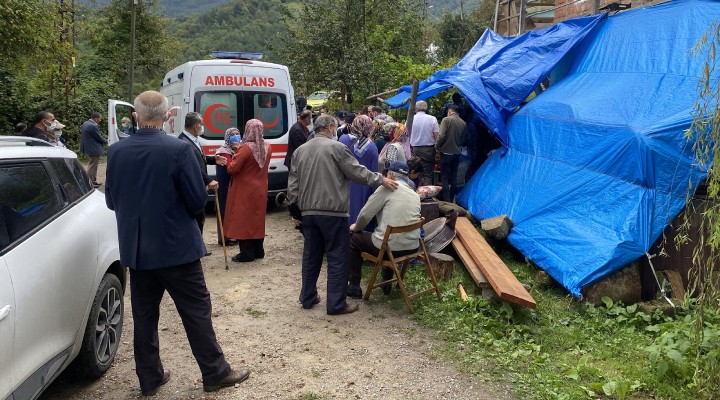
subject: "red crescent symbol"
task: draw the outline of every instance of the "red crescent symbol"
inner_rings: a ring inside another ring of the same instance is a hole
[[[259,120],[262,122],[263,122],[263,127],[269,129],[271,129],[277,126],[279,122],[279,113],[276,112],[276,116],[274,121],[272,123],[268,124],[262,121],[261,117],[261,113],[259,111],[257,118]]]
[[[203,115],[203,122],[205,126],[207,126],[210,131],[214,133],[224,133],[224,131],[215,127],[212,123],[212,117],[211,119],[212,114],[216,109],[223,108],[230,109],[226,105],[219,103],[218,104],[214,104],[208,107],[205,111]]]

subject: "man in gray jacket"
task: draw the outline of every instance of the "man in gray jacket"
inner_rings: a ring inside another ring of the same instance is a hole
[[[370,197],[359,213],[356,223],[350,226],[352,234],[350,241],[351,264],[349,278],[348,297],[362,298],[362,290],[359,285],[361,277],[361,269],[363,261],[361,255],[364,252],[377,256],[383,241],[387,226],[405,226],[419,221],[421,217],[421,207],[419,195],[410,186],[409,169],[406,163],[401,161],[393,161],[389,167],[388,178],[392,179],[398,183],[398,189],[393,191],[380,186]],[[420,235],[420,228],[413,231],[391,235],[388,244],[395,257],[406,255],[417,251]],[[373,233],[362,231],[365,227],[375,216],[377,220],[377,225]],[[382,274],[384,282],[392,278],[392,270],[384,268]],[[391,286],[386,284],[382,289],[386,294],[390,292]]]
[[[316,289],[324,255],[327,259],[327,313],[331,315],[352,313],[358,310],[358,304],[350,305],[346,302],[349,270],[349,246],[350,236],[348,230],[349,188],[349,180],[370,186],[384,186],[389,189],[397,189],[397,183],[362,166],[344,144],[338,141],[335,136],[337,125],[335,118],[329,115],[320,115],[315,122],[315,137],[296,149],[291,161],[287,200],[296,211],[294,217],[298,219],[297,210],[301,213],[303,232],[305,238],[302,265],[302,287],[299,300],[306,310],[321,302]]]

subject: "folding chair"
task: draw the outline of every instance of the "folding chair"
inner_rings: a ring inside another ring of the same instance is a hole
[[[419,247],[417,252],[411,254],[398,257],[394,257],[392,252],[389,247],[388,242],[391,235],[401,233],[409,232],[421,228],[424,223],[424,217],[417,222],[406,226],[393,227],[388,225],[384,237],[378,256],[363,252],[361,255],[363,259],[374,263],[374,270],[370,279],[369,284],[364,296],[364,300],[368,300],[372,290],[383,286],[387,284],[390,285],[397,282],[410,313],[414,313],[414,309],[411,303],[411,300],[422,295],[430,293],[434,291],[440,300],[441,296],[437,284],[435,276],[430,264],[430,259],[422,239],[419,239]],[[431,288],[409,295],[403,281],[410,262],[412,259],[418,259],[422,261],[425,266],[426,272],[432,283],[432,288]],[[392,269],[394,275],[393,279],[375,284],[377,276],[383,266]],[[399,270],[397,266],[400,263],[402,266]]]

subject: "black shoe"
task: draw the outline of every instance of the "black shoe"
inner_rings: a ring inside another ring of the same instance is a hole
[[[163,374],[163,377],[161,381],[158,386],[151,390],[142,392],[142,396],[148,397],[153,396],[157,393],[160,387],[164,385],[169,381],[170,377],[170,372],[166,370]]]
[[[203,257],[206,257],[212,255],[212,252],[211,251],[207,251],[204,255]]]
[[[302,305],[304,306],[301,306],[305,309],[312,309],[313,307],[321,302],[321,299],[319,295],[318,295],[309,306]]]
[[[251,262],[255,260],[255,258],[250,256],[245,253],[238,253],[238,254],[232,257],[231,260],[235,262]]]
[[[360,286],[358,285],[349,285],[347,291],[347,296],[351,298],[360,299],[363,297],[363,292]]]
[[[251,371],[247,368],[243,368],[240,370],[231,370],[230,374],[226,377],[221,380],[215,385],[203,385],[203,390],[206,392],[212,392],[220,389],[225,387],[229,387],[243,382],[248,379]]]

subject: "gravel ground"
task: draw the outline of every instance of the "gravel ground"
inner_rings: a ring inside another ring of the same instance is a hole
[[[205,227],[205,240],[213,254],[203,259],[207,283],[213,302],[213,320],[218,339],[230,364],[235,367],[248,366],[252,371],[249,380],[235,387],[208,394],[203,392],[200,373],[192,355],[180,320],[170,297],[166,295],[161,306],[160,333],[161,355],[165,368],[172,372],[171,380],[154,396],[159,399],[408,399],[513,399],[507,388],[461,372],[452,363],[434,356],[444,344],[429,331],[414,323],[405,308],[391,307],[380,291],[375,292],[369,302],[349,299],[350,302],[360,302],[360,311],[350,315],[330,316],[326,314],[324,300],[312,310],[303,310],[298,302],[302,236],[293,229],[286,210],[270,209],[267,216],[266,259],[244,264],[229,261],[230,269],[226,271],[222,248],[213,244],[217,241],[214,216],[208,215]],[[132,351],[133,320],[130,311],[130,297],[125,293],[125,323],[121,346],[113,366],[103,378],[93,382],[77,381],[67,373],[62,376],[43,394],[42,399],[132,399],[140,397]],[[321,296],[325,298],[325,268],[317,285]],[[228,248],[228,258],[238,251]]]

